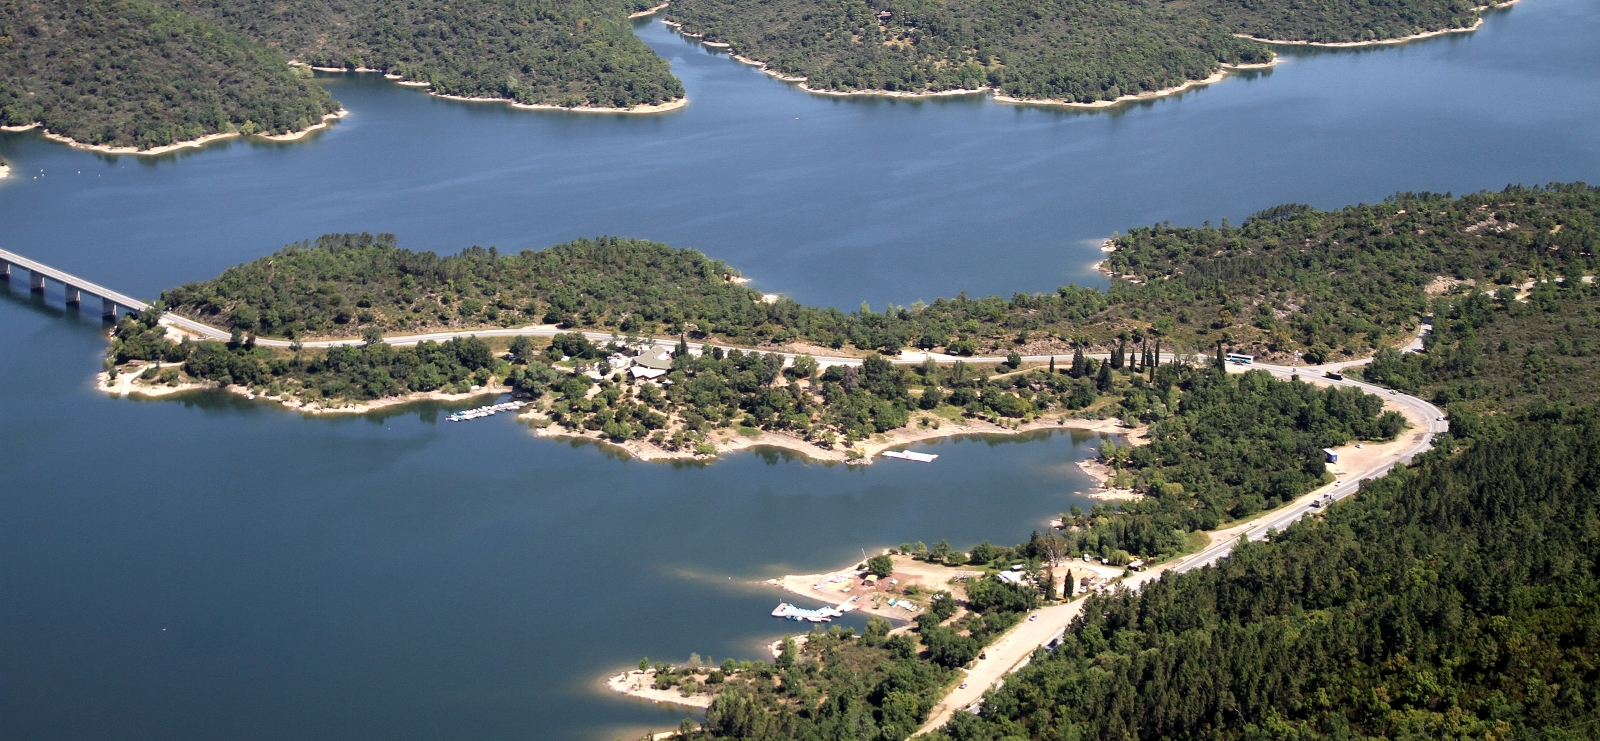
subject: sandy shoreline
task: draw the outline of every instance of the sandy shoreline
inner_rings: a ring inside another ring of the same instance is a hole
[[[1180,85],[1159,90],[1121,96],[1115,99],[1087,103],[1050,99],[1028,99],[1007,97],[988,85],[976,88],[913,93],[900,91],[878,90],[861,90],[841,91],[812,88],[805,84],[809,78],[784,74],[770,69],[766,63],[730,52],[729,57],[740,63],[753,66],[775,79],[796,84],[798,88],[811,94],[836,97],[851,97],[855,96],[912,99],[921,99],[981,95],[989,95],[994,101],[1007,104],[1094,109],[1107,108],[1124,103],[1153,99],[1179,93],[1192,88],[1212,84],[1226,78],[1230,73],[1242,70],[1270,68],[1278,63],[1276,57],[1270,62],[1258,64],[1224,65],[1215,73],[1205,79],[1188,81]],[[685,38],[701,39],[702,35],[683,31],[681,23],[663,20],[664,24],[674,28]],[[703,46],[720,49],[731,48],[728,43],[699,41]]]
[[[651,701],[703,709],[709,707],[713,698],[712,694],[700,693],[685,697],[677,688],[661,690],[653,686],[655,672],[651,670],[639,670],[635,669],[607,678],[606,685],[610,690],[628,696]]]
[[[212,383],[183,383],[175,385],[153,385],[138,381],[139,374],[152,365],[162,368],[179,368],[183,363],[152,363],[141,366],[134,372],[119,373],[114,383],[107,385],[108,373],[102,372],[95,375],[95,389],[113,396],[158,398],[196,391],[221,390],[249,399],[279,404],[291,410],[312,415],[363,414],[380,409],[427,401],[444,402],[460,402],[480,397],[503,395],[511,392],[510,387],[495,385],[464,393],[421,392],[358,403],[344,403],[337,406],[325,406],[315,402],[303,403],[291,398],[256,393],[245,387],[231,385],[224,388]]]
[[[548,110],[583,113],[624,114],[645,114],[660,113],[680,109],[686,106],[688,102],[687,96],[663,103],[655,104],[644,104],[623,108],[584,106],[565,107],[552,104],[523,104],[510,99],[500,98],[472,97],[449,95],[428,91],[429,95],[440,98],[464,102],[505,103],[516,109],[529,110]]]
[[[1485,20],[1481,15],[1476,22],[1468,27],[1443,29],[1418,33],[1402,37],[1358,42],[1314,42],[1299,40],[1285,40],[1267,39],[1244,34],[1233,34],[1237,37],[1272,45],[1321,47],[1319,48],[1349,48],[1398,44],[1456,33],[1464,33],[1476,31],[1484,24]],[[1507,8],[1520,0],[1508,0],[1498,4],[1473,7],[1474,12],[1480,13],[1491,10]]]
[[[552,110],[584,113],[645,114],[666,112],[686,107],[688,100],[687,96],[658,104],[641,104],[625,108],[590,106],[577,106],[569,107],[550,104],[524,104],[508,98],[478,97],[449,95],[427,90],[428,95],[443,99],[465,102],[505,103],[516,109],[531,110]],[[405,80],[402,76],[388,73],[380,69],[361,67],[352,69],[346,68],[310,66],[313,71],[332,72],[378,73],[399,85],[408,87],[427,88],[432,86],[432,82]],[[635,16],[651,14],[665,8],[665,4]],[[307,66],[297,62],[291,62],[292,66]]]
[[[0,160],[0,179],[4,179],[10,176],[10,168],[7,164]]]
[[[664,2],[659,5],[648,9],[630,14],[628,18],[632,19],[650,16],[668,7],[669,2]]]
[[[247,135],[240,132],[221,132],[207,135],[196,139],[144,150],[133,147],[116,147],[86,144],[44,129],[41,134],[44,138],[79,149],[110,154],[121,154],[148,156],[163,154],[187,148],[199,148],[216,141],[238,137],[248,136],[275,141],[293,141],[304,137],[312,132],[327,128],[336,120],[348,115],[348,110],[342,110],[332,113],[324,114],[321,122],[303,130],[278,135],[256,134]],[[0,127],[7,131],[25,131],[42,127],[36,123],[24,126]]]
[[[977,420],[966,420],[958,424],[941,418],[941,428],[915,426],[915,419],[907,426],[858,443],[852,448],[837,446],[827,448],[788,434],[763,431],[753,438],[730,429],[719,429],[708,435],[708,440],[716,449],[715,455],[702,455],[690,450],[676,451],[665,449],[643,440],[634,440],[618,443],[607,440],[598,432],[573,429],[554,423],[535,429],[536,436],[555,439],[586,440],[607,445],[642,461],[712,460],[721,455],[759,447],[782,449],[816,462],[868,465],[883,459],[881,452],[917,442],[966,435],[1022,435],[1044,430],[1075,429],[1122,435],[1134,441],[1143,429],[1123,428],[1117,420],[1088,420],[1052,416],[1014,427],[1005,427]],[[543,413],[531,409],[518,416],[519,421],[544,420]],[[851,458],[849,452],[859,452],[861,457]],[[1105,484],[1101,477],[1096,483]]]

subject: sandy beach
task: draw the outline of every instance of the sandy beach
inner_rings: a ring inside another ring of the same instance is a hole
[[[678,688],[657,689],[653,686],[655,674],[653,670],[639,670],[635,669],[607,678],[606,683],[607,688],[617,693],[650,701],[704,709],[710,706],[713,695],[701,692],[685,697]]]
[[[85,144],[64,136],[44,130],[41,135],[47,139],[68,145],[74,148],[110,154],[122,154],[146,156],[159,155],[187,148],[199,148],[216,141],[238,137],[247,136],[241,132],[221,132],[204,136],[200,138],[149,149],[139,149],[135,147],[116,147]],[[333,113],[325,114],[321,122],[303,130],[276,135],[262,134],[247,135],[274,141],[291,141],[299,139],[315,131],[328,128],[332,122],[348,114],[347,109]],[[7,131],[25,131],[41,127],[38,123],[25,126],[3,127]]]
[[[713,455],[704,455],[686,450],[668,450],[644,440],[631,440],[621,443],[607,441],[599,432],[573,429],[554,423],[535,428],[536,436],[558,439],[586,439],[618,449],[641,461],[711,460],[717,456],[758,447],[779,448],[817,462],[868,465],[883,459],[881,452],[920,441],[973,434],[1018,435],[1045,430],[1079,429],[1137,437],[1143,430],[1122,427],[1118,420],[1091,420],[1046,416],[1012,428],[974,419],[956,422],[919,412],[907,426],[858,442],[852,449],[837,445],[826,448],[789,434],[764,431],[752,436],[733,429],[717,429],[707,436],[717,452]],[[530,408],[518,416],[519,420],[534,422],[545,418],[542,412]],[[940,428],[916,426],[918,418],[939,419]],[[851,457],[850,452],[859,452],[859,457]]]
[[[1018,105],[1031,105],[1093,109],[1110,107],[1124,103],[1151,99],[1179,93],[1189,89],[1221,81],[1230,73],[1242,70],[1267,68],[1277,64],[1278,59],[1263,64],[1223,65],[1216,73],[1202,80],[1190,80],[1181,85],[1137,94],[1123,95],[1113,100],[1088,103],[1050,99],[1033,99],[1015,98],[998,93],[993,87],[985,86],[976,88],[923,92],[911,92],[880,90],[861,90],[841,91],[812,88],[806,85],[807,77],[788,75],[770,69],[766,63],[737,54],[729,54],[735,61],[756,67],[766,74],[779,80],[797,84],[798,88],[812,94],[837,97],[859,96],[910,99],[922,99],[989,94],[997,102]],[[681,22],[663,21],[665,25],[673,27],[685,38],[700,39],[702,35],[683,31]],[[731,48],[728,43],[700,41],[703,46],[720,49]]]
[[[1246,34],[1235,34],[1236,37],[1274,45],[1305,46],[1328,48],[1347,48],[1408,43],[1412,41],[1457,33],[1475,32],[1486,20],[1480,16],[1475,23],[1468,27],[1443,29],[1413,34],[1401,37],[1368,41],[1352,42],[1314,42],[1298,40],[1280,40],[1260,38]],[[1507,8],[1520,0],[1509,0],[1500,4],[1478,6],[1472,9],[1480,13],[1489,10]]]
[[[417,392],[402,396],[362,402],[342,402],[326,405],[319,402],[303,402],[289,397],[255,393],[249,388],[238,386],[221,387],[215,384],[188,382],[171,385],[141,381],[138,376],[149,367],[165,368],[181,368],[182,363],[146,363],[131,371],[119,373],[113,382],[108,384],[109,373],[101,372],[95,376],[95,389],[113,396],[134,396],[157,398],[201,390],[222,390],[248,399],[276,403],[290,409],[311,415],[338,414],[362,414],[384,408],[426,401],[445,402],[459,402],[481,397],[507,394],[512,390],[505,386],[493,385],[464,393],[428,392]]]
[[[628,17],[632,19],[650,16],[655,14],[668,7],[669,2],[663,2],[663,3],[648,9],[630,14]]]
[[[0,161],[0,179],[4,179],[10,176],[10,167],[4,161]]]
[[[585,113],[620,114],[647,114],[667,112],[685,107],[688,102],[688,96],[657,104],[642,104],[625,108],[582,106],[567,107],[550,104],[525,104],[503,98],[472,97],[447,95],[429,91],[428,94],[439,98],[464,102],[503,103],[508,104],[513,108],[525,110],[546,110]]]

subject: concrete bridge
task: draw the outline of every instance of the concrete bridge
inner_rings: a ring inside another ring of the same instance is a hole
[[[70,274],[5,250],[0,250],[0,279],[11,281],[13,268],[20,268],[29,272],[31,290],[36,293],[44,293],[47,279],[63,284],[66,303],[70,306],[81,306],[83,293],[87,293],[102,298],[102,317],[115,322],[118,308],[135,313],[144,311],[150,308],[147,303],[82,279]]]

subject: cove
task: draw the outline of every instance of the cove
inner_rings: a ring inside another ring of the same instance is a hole
[[[782,595],[743,582],[836,567],[868,548],[918,540],[1019,542],[1054,513],[1085,502],[1075,464],[1099,442],[1081,435],[949,440],[918,448],[941,455],[932,465],[885,461],[864,469],[808,464],[771,452],[732,455],[709,466],[644,465],[592,447],[539,440],[506,417],[444,425],[440,407],[414,406],[358,418],[308,418],[215,393],[158,401],[107,399],[88,387],[106,345],[99,318],[61,311],[59,296],[33,297],[19,280],[0,299],[0,713],[8,737],[32,739],[611,739],[676,725],[678,713],[602,693],[598,679],[641,658],[748,657],[788,626],[766,616]],[[313,140],[285,145],[233,142],[158,160],[98,157],[17,133],[0,139],[19,176],[0,182],[0,245],[144,297],[326,230],[395,231],[407,246],[452,251],[472,242],[517,250],[596,233],[628,234],[701,249],[746,271],[762,289],[845,307],[1093,282],[1094,240],[1131,225],[1241,217],[1284,200],[1333,207],[1406,189],[1467,190],[1521,182],[1596,178],[1600,83],[1575,70],[1600,68],[1600,9],[1572,0],[1526,0],[1473,33],[1372,50],[1288,53],[1278,69],[1109,113],[1011,107],[978,97],[919,102],[814,97],[644,23],[639,32],[673,61],[692,98],[683,112],[642,118],[538,113],[436,100],[367,76],[322,78],[354,113]]]

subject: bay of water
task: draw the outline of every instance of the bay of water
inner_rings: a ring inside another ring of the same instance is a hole
[[[20,281],[0,292],[0,732],[7,739],[606,739],[675,724],[680,712],[604,695],[597,679],[642,657],[751,656],[787,626],[765,615],[781,596],[749,581],[840,566],[869,548],[919,540],[1015,542],[1075,502],[1087,483],[1073,467],[1097,442],[1060,433],[1024,440],[949,440],[921,447],[942,456],[931,466],[888,461],[862,469],[805,463],[774,453],[737,453],[706,467],[638,463],[593,446],[541,440],[505,417],[448,425],[433,406],[354,418],[310,418],[215,393],[155,402],[105,398],[90,387],[106,343],[99,319],[61,310],[59,296],[32,297]],[[654,21],[638,32],[673,64],[692,97],[686,110],[660,116],[590,116],[441,101],[366,75],[321,77],[353,114],[324,133],[296,143],[229,142],[161,159],[94,156],[23,134],[0,135],[0,150],[19,174],[0,183],[0,246],[142,296],[328,231],[391,231],[409,247],[451,252],[474,243],[513,251],[606,232],[697,248],[744,270],[761,289],[843,307],[1094,283],[1095,240],[1137,224],[1234,219],[1287,200],[1331,208],[1407,190],[1464,191],[1558,180],[1596,180],[1600,166],[1600,7],[1580,0],[1526,0],[1472,33],[1368,51],[1287,52],[1283,65],[1178,96],[1103,113],[999,105],[981,97],[918,102],[814,97],[682,40]]]

